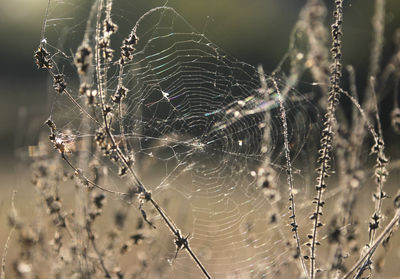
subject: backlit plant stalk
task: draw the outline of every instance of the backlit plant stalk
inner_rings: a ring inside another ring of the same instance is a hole
[[[310,277],[314,279],[316,271],[316,246],[320,244],[317,240],[317,233],[319,228],[323,226],[322,222],[320,220],[320,216],[322,216],[322,209],[324,205],[323,194],[327,186],[327,182],[326,181],[329,174],[333,139],[334,136],[335,114],[336,109],[339,102],[340,86],[340,82],[342,74],[341,56],[342,38],[343,8],[343,0],[335,0],[334,22],[331,27],[332,44],[331,53],[333,60],[331,67],[327,112],[325,116],[325,120],[321,136],[320,148],[319,152],[320,156],[318,160],[319,165],[316,190],[317,194],[313,201],[316,205],[315,210],[311,218],[313,221],[313,225],[312,234],[307,237],[311,239],[310,248]]]

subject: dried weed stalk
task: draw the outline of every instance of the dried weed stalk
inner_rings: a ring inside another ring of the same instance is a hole
[[[311,240],[310,251],[310,277],[314,278],[317,270],[316,265],[316,246],[320,244],[317,239],[317,232],[319,228],[323,226],[320,217],[322,214],[322,209],[325,203],[323,200],[323,193],[327,186],[327,178],[329,174],[330,164],[332,154],[335,119],[335,112],[339,101],[339,97],[341,90],[340,84],[342,73],[341,59],[343,11],[343,2],[340,0],[336,0],[335,3],[336,7],[334,13],[335,22],[331,25],[332,44],[331,53],[333,60],[331,68],[328,102],[327,112],[325,116],[325,121],[321,136],[320,151],[319,149],[320,156],[318,160],[319,164],[316,190],[318,195],[313,199],[316,206],[315,210],[311,218],[313,221],[313,227],[312,234],[308,236]]]

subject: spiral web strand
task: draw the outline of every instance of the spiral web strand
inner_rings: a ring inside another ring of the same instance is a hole
[[[114,110],[113,132],[127,156],[134,158],[134,167],[143,182],[152,192],[153,197],[160,202],[185,235],[189,235],[190,245],[213,278],[256,278],[276,276],[277,268],[291,261],[293,250],[287,242],[291,237],[290,228],[272,220],[271,216],[277,205],[267,199],[257,181],[257,169],[263,161],[265,156],[269,156],[273,168],[280,172],[285,168],[284,141],[279,103],[276,87],[285,88],[285,80],[266,75],[266,92],[261,90],[260,78],[256,68],[231,57],[199,33],[171,8],[161,7],[152,10],[141,17],[135,26],[139,40],[132,61],[124,65],[122,73],[110,66],[106,100],[109,103],[120,79],[129,92],[122,101],[121,110]],[[91,120],[91,125],[82,125],[82,118],[96,118],[100,116],[95,107],[77,107],[65,96],[56,96],[53,102],[51,116],[61,127],[67,141],[75,143],[72,152],[86,152],[104,165],[103,172],[107,174],[106,182],[112,190],[124,192],[130,183],[128,179],[117,177],[117,167],[91,150],[79,150],[78,143],[81,138],[94,138],[99,124]],[[314,108],[306,98],[294,90],[280,90],[288,93],[283,97],[283,104],[286,110],[288,138],[291,158],[296,158],[301,152],[312,129]],[[171,262],[171,273],[178,278],[203,278],[196,266],[185,253],[178,253],[175,259],[175,248],[172,241],[163,241],[161,235],[167,234],[159,223],[155,238],[162,252],[152,257],[159,257],[155,262]],[[66,51],[57,46],[55,61],[72,59]],[[265,152],[261,150],[264,129],[270,132],[270,145]],[[75,104],[85,104],[85,97],[74,91]],[[277,218],[287,218],[286,202],[282,206]],[[269,123],[264,123],[265,112],[270,112]],[[283,181],[280,192],[286,196],[286,186]]]

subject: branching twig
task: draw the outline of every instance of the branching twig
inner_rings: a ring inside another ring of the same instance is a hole
[[[345,279],[349,278],[354,271],[361,267],[366,260],[366,259],[371,257],[374,253],[377,248],[382,242],[390,232],[392,232],[394,227],[400,220],[400,209],[397,209],[393,218],[392,219],[382,232],[376,239],[375,241],[368,249],[364,254],[341,279]]]

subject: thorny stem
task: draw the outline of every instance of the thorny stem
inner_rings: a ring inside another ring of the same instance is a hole
[[[331,53],[333,60],[331,67],[330,83],[329,87],[328,106],[323,130],[321,136],[321,144],[319,161],[320,165],[318,171],[319,171],[316,188],[317,192],[317,196],[313,201],[316,205],[315,211],[311,217],[314,221],[311,239],[310,273],[311,279],[315,278],[316,266],[316,245],[320,245],[317,241],[317,229],[323,225],[320,221],[320,217],[324,203],[322,199],[324,191],[327,185],[326,182],[330,165],[333,136],[334,134],[333,129],[335,118],[335,112],[339,100],[341,72],[341,44],[342,33],[341,28],[343,20],[343,0],[334,0],[335,6],[334,16],[335,20],[331,27],[332,43]]]
[[[375,144],[373,148],[373,152],[377,154],[375,169],[375,175],[377,186],[376,192],[374,195],[375,203],[375,207],[374,212],[372,216],[372,220],[369,224],[369,241],[366,247],[370,247],[373,243],[375,238],[376,232],[379,227],[380,222],[382,218],[381,209],[382,209],[383,199],[387,196],[383,190],[384,184],[387,174],[386,165],[389,163],[384,153],[384,141],[382,133],[382,129],[380,124],[380,120],[376,95],[375,89],[375,79],[371,76],[371,83],[372,99],[375,105],[375,116],[377,123],[377,132],[374,136],[375,140]],[[360,268],[356,276],[358,278],[370,264],[371,255],[367,259],[365,263]]]
[[[115,148],[119,158],[120,158],[125,166],[129,171],[135,182],[138,188],[138,192],[144,194],[146,200],[150,202],[155,208],[161,216],[164,221],[168,227],[177,239],[184,247],[189,254],[196,263],[207,279],[211,277],[203,265],[200,261],[196,256],[189,246],[188,240],[181,235],[180,231],[177,227],[164,211],[152,197],[150,193],[143,184],[140,180],[135,172],[131,166],[116,142],[114,137],[111,132],[109,124],[105,110],[106,109],[104,100],[105,96],[103,88],[103,80],[101,72],[99,38],[101,38],[100,33],[100,23],[102,6],[103,0],[99,0],[97,19],[96,28],[96,44],[95,49],[96,71],[98,82],[98,91],[100,95],[100,99],[105,130],[114,147]]]
[[[386,171],[385,167],[388,162],[384,154],[384,141],[383,137],[381,124],[379,115],[376,94],[375,90],[373,89],[375,86],[374,82],[374,78],[371,77],[371,85],[375,107],[375,115],[377,123],[378,138],[378,142],[376,142],[376,147],[377,157],[376,168],[375,172],[377,183],[377,191],[375,199],[376,199],[375,206],[375,213],[379,216],[381,215],[381,211],[383,200],[385,197],[383,190],[386,175]],[[376,228],[371,234],[371,239],[370,237],[369,245],[373,243],[376,232]]]
[[[175,236],[177,241],[182,244],[192,258],[194,260],[205,276],[206,278],[211,279],[211,277],[203,265],[194,253],[189,246],[189,243],[187,239],[181,235],[180,231],[174,223],[163,210],[153,199],[149,200],[159,213],[171,231]]]
[[[287,181],[289,186],[289,196],[291,216],[288,218],[292,219],[291,225],[294,235],[296,242],[296,247],[303,271],[307,278],[308,278],[307,270],[301,248],[300,238],[298,232],[298,224],[296,218],[296,214],[294,196],[293,174],[290,155],[288,136],[288,130],[286,112],[283,101],[282,95],[280,91],[276,81],[273,76],[273,83],[276,91],[278,95],[279,104],[280,108],[280,115],[282,123],[284,139],[284,146],[286,162]]]
[[[379,62],[381,57],[383,46],[384,29],[385,9],[385,0],[375,0],[375,12],[372,19],[373,35],[373,42],[371,48],[371,52],[369,64],[369,70],[365,95],[366,96],[363,105],[368,114],[373,112],[374,109],[378,127],[378,138],[375,142],[374,150],[377,154],[377,163],[375,167],[375,174],[377,182],[377,190],[375,196],[375,208],[372,216],[372,220],[369,224],[369,239],[367,247],[371,246],[374,241],[377,228],[378,230],[381,217],[381,210],[383,199],[385,195],[383,191],[383,185],[387,171],[386,170],[387,160],[384,154],[384,143],[380,125],[377,103],[377,98],[375,90],[375,81],[376,77],[379,72]],[[356,277],[361,275],[370,264],[370,256],[357,273]],[[358,138],[364,138],[365,130],[361,130]],[[366,121],[368,119],[364,117],[362,121]]]
[[[395,225],[400,222],[400,209],[397,209],[393,218],[392,219],[375,241],[364,254],[342,278],[342,279],[346,279],[350,277],[352,273],[362,265],[368,257],[371,257],[377,248],[382,242],[390,232],[392,232]]]
[[[100,34],[100,24],[102,5],[103,0],[99,0],[97,19],[96,30],[96,39],[97,37],[95,48],[96,73],[98,82],[97,87],[98,85],[98,92],[100,96],[100,103],[102,111],[102,116],[104,124],[105,132],[106,130],[107,135],[111,141],[113,146],[116,150],[118,155],[124,164],[129,170],[135,181],[135,182],[139,189],[139,192],[147,192],[143,185],[136,174],[132,169],[128,161],[122,152],[119,148],[111,131],[107,118],[105,102],[104,97],[105,99],[105,94],[103,88],[103,77],[101,73],[101,65],[99,41],[101,37]]]
[[[374,140],[378,155],[377,156],[377,161],[375,173],[376,178],[378,181],[377,192],[375,198],[375,211],[373,216],[380,216],[381,209],[383,200],[386,196],[383,190],[383,185],[386,174],[387,173],[386,166],[388,163],[385,156],[384,151],[384,145],[381,128],[379,124],[378,125],[378,132],[376,132],[374,127],[367,117],[366,113],[359,103],[356,98],[345,91],[341,89],[341,93],[348,97],[352,102],[354,106],[359,112],[364,120],[364,124],[366,125],[367,129],[371,134]],[[365,269],[370,263],[371,254],[366,260],[359,270],[355,278],[359,278]],[[371,230],[371,222],[370,225],[370,235],[369,242],[366,247],[370,247],[373,243],[376,233],[376,229]],[[379,116],[377,114],[377,120],[380,124]],[[379,221],[378,219],[373,221]]]
[[[382,201],[384,197],[383,186],[386,173],[385,167],[387,163],[384,153],[384,143],[379,120],[379,116],[377,106],[377,98],[375,90],[375,82],[374,82],[379,71],[379,62],[382,54],[384,31],[385,7],[385,0],[375,0],[375,12],[372,19],[373,35],[373,43],[371,47],[371,52],[369,64],[369,70],[364,102],[363,106],[369,114],[374,108],[378,127],[378,141],[375,142],[377,157],[377,163],[375,169],[375,174],[377,182],[377,191],[375,195],[375,208],[372,217],[372,222],[369,223],[369,240],[367,245],[371,246],[374,241],[376,231],[379,227],[379,223],[381,219],[381,213]],[[358,271],[358,275],[361,275],[365,269],[369,264],[367,264],[370,258],[369,256],[367,263]],[[359,138],[364,138],[363,134],[364,130],[360,130],[362,134],[358,134]],[[366,121],[368,119],[364,117],[362,121]]]

